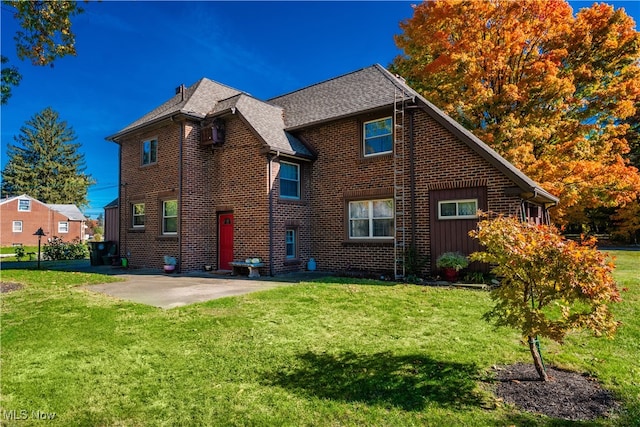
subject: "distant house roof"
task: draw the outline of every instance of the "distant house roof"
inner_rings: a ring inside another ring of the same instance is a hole
[[[108,204],[104,206],[104,209],[114,208],[118,207],[119,203],[119,198],[116,198]]]
[[[47,204],[47,206],[65,216],[70,220],[77,221],[85,221],[86,218],[76,205],[72,204]]]
[[[36,202],[45,206],[49,206],[44,203],[43,203],[36,199],[26,194],[20,194],[22,195],[8,197],[3,199],[0,201],[0,205],[10,202],[17,199],[28,199]]]
[[[28,199],[38,203],[58,212],[66,217],[72,221],[84,221],[87,219],[84,215],[75,204],[47,204],[40,201],[26,194],[22,194],[22,195],[5,198],[0,201],[0,205],[17,199]]]

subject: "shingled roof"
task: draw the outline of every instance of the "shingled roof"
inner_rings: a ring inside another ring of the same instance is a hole
[[[527,198],[541,203],[556,204],[560,200],[549,193],[465,128],[406,84],[403,79],[395,76],[379,64],[374,65],[268,100],[273,104],[278,105],[284,109],[286,129],[291,131],[344,117],[356,115],[393,105],[396,95],[402,96],[422,109],[441,125],[450,131],[474,151],[501,171],[513,181]]]
[[[28,199],[35,202],[45,206],[51,209],[56,211],[72,221],[85,221],[86,217],[75,204],[50,204],[44,203],[26,194],[20,194],[22,195],[9,197],[0,200],[0,204],[4,204],[17,199]]]
[[[207,79],[201,80],[107,139],[116,142],[123,136],[133,131],[169,118],[176,114],[182,114],[198,119],[238,112],[269,149],[282,153],[307,158],[315,157],[310,149],[292,135],[296,130],[344,117],[357,115],[383,108],[392,106],[398,92],[411,103],[421,108],[435,120],[455,135],[464,143],[506,175],[520,188],[522,196],[541,203],[556,204],[558,199],[546,191],[470,132],[407,85],[402,79],[395,76],[378,63],[368,67],[273,98],[265,102],[256,99],[245,93]]]
[[[107,139],[116,142],[125,135],[142,128],[167,119],[177,114],[182,114],[197,120],[229,112],[239,112],[248,124],[267,147],[274,151],[286,154],[308,158],[313,158],[311,151],[302,143],[290,134],[284,131],[283,109],[256,99],[245,93],[213,81],[204,78],[188,88],[179,88],[178,93],[160,106],[135,121]]]
[[[286,112],[285,121],[288,131],[303,127],[324,122],[338,118],[363,113],[393,104],[396,88],[400,91],[404,90],[405,95],[411,98],[418,96],[416,92],[378,64],[371,66],[268,100],[267,102],[282,107]]]
[[[131,132],[147,126],[154,123],[167,119],[176,114],[181,113],[194,118],[204,118],[210,111],[214,109],[217,102],[235,95],[241,93],[241,91],[205,78],[203,78],[191,86],[186,88],[181,87],[173,97],[158,107],[144,115],[118,132],[106,138],[107,140],[116,141],[123,136]]]
[[[75,204],[47,204],[47,206],[65,216],[70,220],[77,221],[85,221],[86,218]]]
[[[300,141],[288,132],[285,132],[284,115],[283,108],[268,104],[244,93],[242,93],[227,99],[219,102],[208,117],[213,117],[231,112],[234,114],[240,114],[253,130],[256,134],[270,150],[284,154],[308,158],[314,158],[313,153]]]

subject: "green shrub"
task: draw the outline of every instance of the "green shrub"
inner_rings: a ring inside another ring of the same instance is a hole
[[[469,265],[469,261],[467,257],[458,252],[445,252],[438,257],[436,261],[436,266],[439,268],[451,268],[459,271],[465,268]]]
[[[49,260],[70,260],[83,259],[88,256],[88,250],[87,246],[76,239],[71,242],[64,242],[61,237],[54,236],[48,240],[43,249],[43,258]]]
[[[26,255],[24,247],[18,246],[20,247],[16,247],[14,251],[16,260],[19,261],[21,261]]]

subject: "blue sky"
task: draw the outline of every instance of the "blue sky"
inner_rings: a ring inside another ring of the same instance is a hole
[[[190,85],[205,77],[250,93],[261,100],[282,94],[376,63],[387,66],[399,52],[392,37],[399,32],[399,22],[412,16],[411,4],[417,1],[373,2],[204,2],[137,1],[117,2],[104,0],[100,2],[81,3],[86,12],[73,18],[73,27],[76,37],[77,56],[58,59],[53,67],[36,67],[16,59],[13,37],[17,28],[10,7],[1,5],[1,50],[22,73],[22,81],[1,113],[2,169],[7,162],[6,149],[23,124],[37,113],[50,105],[74,129],[85,155],[87,170],[98,183],[89,189],[90,205],[84,213],[95,218],[107,203],[117,197],[118,146],[104,139],[173,96],[175,88],[181,84]],[[640,1],[614,1],[609,3],[625,9],[637,23],[640,19]],[[574,12],[593,3],[573,1]]]

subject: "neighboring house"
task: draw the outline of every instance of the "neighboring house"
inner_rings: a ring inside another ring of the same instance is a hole
[[[119,236],[119,208],[118,200],[117,198],[104,207],[104,241],[118,242]]]
[[[422,273],[428,273],[440,253],[455,250],[468,254],[479,247],[466,233],[476,225],[478,208],[542,221],[557,200],[502,157],[380,65],[375,65],[265,101],[204,78],[190,87],[179,86],[173,98],[107,139],[120,145],[120,246],[133,266],[161,267],[163,255],[175,256],[183,271],[202,269],[205,264],[223,270],[230,269],[229,262],[259,256],[265,263],[264,273],[276,274],[305,269],[310,257],[315,259],[319,270],[339,271],[352,270],[402,275],[405,249],[412,247],[432,261]]]
[[[76,205],[70,204],[45,204],[23,193],[23,195],[7,198],[0,201],[0,246],[25,245],[38,245],[38,236],[33,235],[40,227],[46,233],[41,243],[46,243],[46,239],[55,236],[61,237],[65,241],[84,240],[86,219]]]

